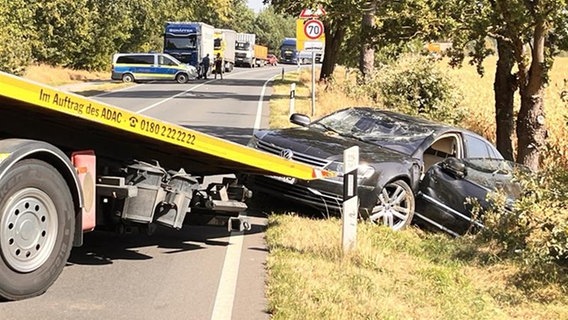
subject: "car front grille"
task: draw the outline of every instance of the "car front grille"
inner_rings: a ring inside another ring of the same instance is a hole
[[[324,211],[340,212],[342,206],[342,199],[341,195],[319,190],[311,190],[305,186],[296,184],[289,184],[263,176],[256,176],[254,182],[254,187],[278,197],[291,199],[318,209]]]
[[[329,165],[332,161],[305,154],[300,153],[294,151],[291,159],[295,161],[301,162],[315,167],[323,168]],[[273,144],[262,141],[257,141],[257,148],[266,152],[278,155],[280,155],[283,150],[287,149]]]

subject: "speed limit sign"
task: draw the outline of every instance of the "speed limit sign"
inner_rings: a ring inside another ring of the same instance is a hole
[[[322,22],[320,20],[314,19],[310,19],[312,20],[306,20],[304,24],[304,33],[307,38],[314,40],[319,38],[323,35],[324,31],[324,27]]]

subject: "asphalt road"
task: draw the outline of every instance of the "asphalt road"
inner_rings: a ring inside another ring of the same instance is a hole
[[[186,226],[180,231],[161,228],[151,236],[137,233],[124,235],[94,231],[85,235],[85,245],[73,250],[67,266],[55,284],[42,296],[22,301],[0,303],[0,319],[216,319],[268,319],[264,294],[266,249],[264,241],[265,218],[262,213],[248,210],[252,229],[246,232],[229,232],[223,228],[206,226]],[[166,82],[158,83],[146,83],[94,97],[107,103],[185,126],[240,143],[246,143],[255,129],[267,127],[269,111],[266,105],[271,92],[270,79],[281,74],[282,67],[266,67],[257,69],[236,69],[222,80],[199,80],[184,84]]]

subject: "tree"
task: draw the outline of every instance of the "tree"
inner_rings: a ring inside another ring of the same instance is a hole
[[[257,35],[257,41],[259,44],[266,45],[274,53],[279,47],[283,39],[287,37],[295,37],[295,19],[289,15],[277,14],[271,6],[270,6],[263,10],[256,16],[252,30],[249,31]]]
[[[374,21],[375,13],[376,15],[377,0],[369,0],[364,3],[363,14],[361,24],[361,39],[372,39],[374,29],[375,25]],[[364,41],[361,43],[359,64],[359,69],[363,76],[363,79],[372,74],[374,68],[375,52],[374,48],[373,41]]]
[[[454,4],[454,21],[462,21],[454,34],[454,63],[463,61],[464,55],[462,50],[469,41],[473,41],[472,61],[478,65],[478,71],[482,74],[481,62],[490,53],[485,46],[485,37],[489,36],[497,40],[499,57],[495,80],[497,131],[497,145],[506,157],[512,157],[510,139],[512,128],[513,108],[511,94],[518,87],[521,99],[520,109],[516,121],[516,132],[518,141],[517,162],[524,164],[535,170],[539,168],[540,153],[545,144],[546,129],[543,91],[548,79],[548,71],[552,65],[554,55],[559,44],[552,41],[557,30],[565,28],[567,5],[566,0],[548,0],[532,1],[516,0],[512,1],[498,0],[487,0],[472,2],[456,0]],[[512,65],[513,60],[518,70],[515,75],[511,75]]]
[[[33,31],[32,17],[33,13],[32,7],[28,5],[26,0],[0,0],[0,43],[3,43],[0,47],[0,70],[20,75],[24,73],[26,66],[32,61],[32,43],[35,39],[35,34]]]

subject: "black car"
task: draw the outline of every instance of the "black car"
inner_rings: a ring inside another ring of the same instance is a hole
[[[444,197],[455,199],[452,194],[470,194],[466,186],[460,186],[458,181],[453,188],[447,188],[438,180],[446,177],[448,170],[464,167],[466,162],[460,161],[452,167],[444,159],[476,159],[477,163],[488,161],[504,161],[502,156],[491,143],[484,138],[468,130],[394,112],[367,107],[343,109],[312,122],[308,116],[294,113],[290,118],[291,122],[301,126],[287,129],[257,131],[248,145],[255,148],[301,162],[341,173],[343,169],[343,150],[353,146],[359,146],[360,164],[358,171],[358,194],[360,201],[359,211],[361,216],[372,221],[385,224],[396,230],[409,226],[415,214],[425,221],[435,223],[437,214],[455,204],[447,201]],[[336,177],[309,181],[269,176],[251,176],[251,188],[279,197],[314,207],[326,214],[341,214],[343,188],[341,174]],[[462,205],[454,210],[469,218]],[[439,211],[423,209],[430,206],[440,207]],[[480,192],[471,192],[472,197],[481,197]],[[454,173],[451,179],[459,179]],[[417,208],[417,196],[420,201]],[[429,213],[433,215],[429,217],[424,215]]]

